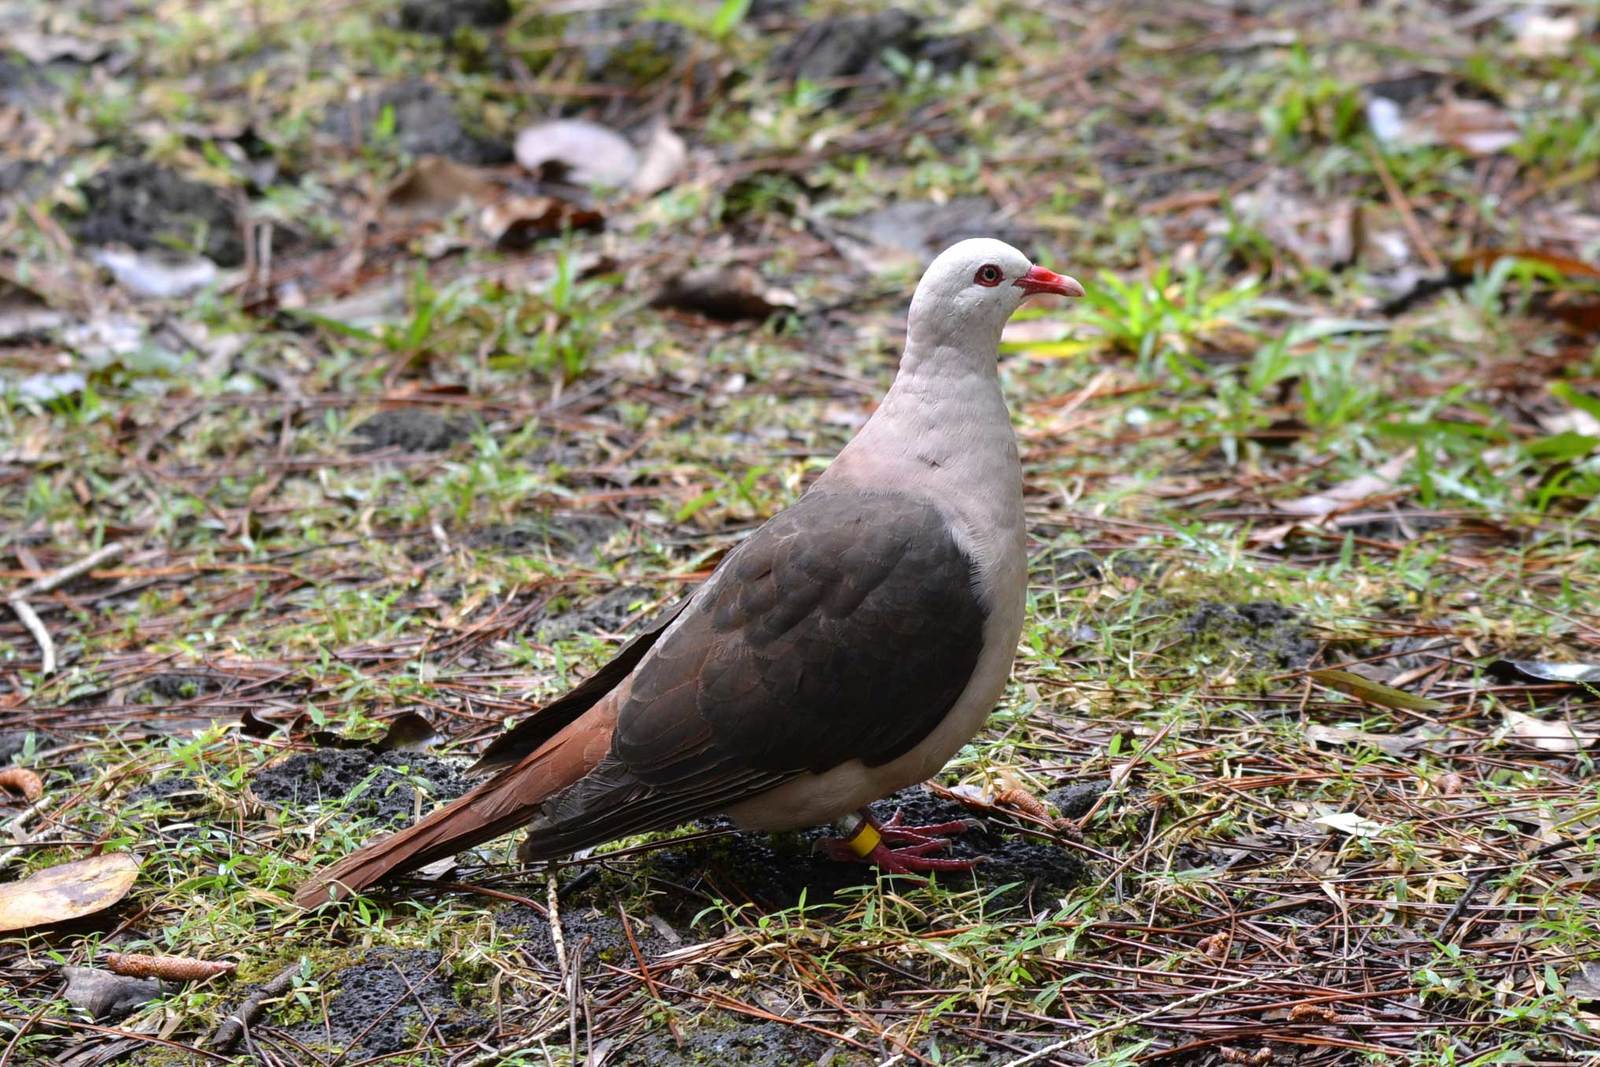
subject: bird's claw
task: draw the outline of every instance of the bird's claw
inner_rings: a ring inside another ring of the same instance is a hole
[[[880,839],[866,855],[859,855],[845,839],[827,838],[819,842],[828,856],[837,862],[869,862],[887,874],[912,874],[934,871],[964,871],[974,869],[980,858],[935,857],[928,855],[951,845],[950,836],[976,829],[980,824],[977,820],[963,819],[935,824],[912,826],[905,824],[902,812],[898,811],[886,823],[872,823]]]

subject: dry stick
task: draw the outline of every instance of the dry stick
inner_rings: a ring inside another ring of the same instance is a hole
[[[33,637],[41,652],[41,675],[53,674],[56,668],[56,654],[53,642],[41,619],[27,601],[27,597],[48,592],[90,570],[101,563],[122,554],[127,546],[122,542],[113,542],[77,561],[41,577],[8,596],[8,606]]]
[[[299,960],[282,970],[243,1002],[237,1011],[231,1014],[220,1023],[207,1040],[208,1045],[223,1050],[230,1048],[243,1034],[245,1030],[261,1015],[266,1001],[283,995],[290,990],[300,969]]]
[[[1053,1054],[1127,1028],[1169,1012],[1188,1007],[1222,994],[1231,992],[1259,983],[1281,980],[1305,970],[1318,961],[1310,961],[1267,976],[1251,975],[1228,984],[1203,991],[1125,1019],[1104,1025],[1044,1047],[1026,1055],[1005,1063],[1001,1067],[1023,1067]]]
[[[662,1004],[667,1025],[679,1050],[684,1047],[684,1041],[671,1008],[662,997],[659,989],[650,971],[631,928],[631,921],[619,900],[617,907],[627,941],[638,965],[642,980],[652,998]]]
[[[547,876],[547,904],[546,917],[550,930],[552,942],[557,959],[560,975],[564,982],[568,976],[568,967],[564,937],[560,917],[558,901],[558,889],[555,875],[552,873]]]
[[[1399,214],[1416,250],[1433,273],[1437,275],[1445,273],[1445,267],[1425,235],[1410,203],[1396,181],[1379,151],[1370,142],[1367,146],[1367,153],[1392,204]]]

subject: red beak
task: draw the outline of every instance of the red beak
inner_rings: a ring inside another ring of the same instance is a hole
[[[1038,266],[1033,266],[1013,283],[1028,296],[1039,294],[1052,294],[1070,297],[1083,297],[1085,292],[1081,284],[1071,277],[1059,274]]]

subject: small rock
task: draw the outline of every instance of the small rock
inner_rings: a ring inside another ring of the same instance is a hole
[[[472,164],[491,165],[508,162],[513,157],[508,142],[470,132],[463,123],[454,100],[440,89],[421,81],[407,81],[364,95],[345,105],[331,109],[322,124],[323,131],[353,149],[372,140],[380,118],[388,110],[392,110],[395,143],[400,150],[413,156],[437,155]]]
[[[490,29],[505,24],[513,14],[509,0],[403,0],[399,10],[400,27],[409,31],[447,37],[464,28]]]
[[[396,408],[381,411],[355,427],[351,432],[367,442],[362,451],[393,447],[409,452],[443,451],[471,434],[471,424],[464,420],[452,419],[429,410],[416,408]]]
[[[186,247],[224,267],[240,266],[244,260],[244,244],[234,198],[228,191],[183,177],[165,167],[142,161],[116,163],[89,180],[82,189],[88,205],[87,214],[67,224],[81,242],[92,245],[124,244],[138,251]]]
[[[61,995],[72,1005],[86,1011],[97,1021],[120,1020],[162,994],[161,983],[157,980],[135,978],[87,967],[65,966],[60,969],[67,982]]]

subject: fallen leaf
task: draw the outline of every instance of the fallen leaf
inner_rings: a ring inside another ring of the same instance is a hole
[[[439,735],[430,722],[421,714],[412,710],[407,710],[391,721],[383,736],[378,740],[375,747],[380,751],[427,751],[439,739]]]
[[[19,881],[0,885],[0,932],[19,930],[79,918],[105,909],[117,903],[132,887],[139,871],[138,861],[129,853],[112,853],[47,868]]]
[[[1566,683],[1575,685],[1589,683],[1600,684],[1600,664],[1568,663],[1534,660],[1496,660],[1488,665],[1487,670],[1500,677],[1511,677],[1536,682]]]
[[[6,43],[7,48],[18,53],[35,65],[46,65],[59,60],[68,60],[85,64],[92,63],[108,54],[110,49],[104,44],[68,34],[46,33],[20,28],[13,28],[7,32]]]
[[[1484,272],[1503,259],[1512,259],[1541,264],[1568,278],[1583,279],[1600,279],[1600,268],[1583,260],[1557,252],[1534,248],[1485,248],[1471,251],[1451,261],[1450,268],[1453,273],[1467,277]]]
[[[85,1011],[96,1020],[102,1022],[121,1019],[160,995],[162,991],[159,981],[119,975],[88,967],[66,966],[60,970],[67,983],[60,996],[69,1003]]]
[[[513,251],[526,249],[539,239],[557,235],[565,231],[597,229],[604,225],[604,216],[599,212],[579,207],[566,201],[546,196],[524,196],[511,198],[486,206],[478,217],[479,228],[502,250]]]
[[[1358,476],[1322,491],[1291,500],[1274,503],[1274,507],[1289,514],[1316,517],[1323,517],[1360,507],[1374,497],[1405,491],[1397,482],[1415,452],[1408,452],[1392,458],[1371,473]]]
[[[1338,745],[1351,744],[1363,744],[1394,755],[1403,755],[1421,743],[1420,738],[1378,734],[1352,729],[1311,723],[1305,730],[1305,736],[1315,742]]]
[[[1499,107],[1486,101],[1454,98],[1444,100],[1408,118],[1401,118],[1398,104],[1380,97],[1369,102],[1367,113],[1369,126],[1381,142],[1403,148],[1449,145],[1473,155],[1490,155],[1511,147],[1521,139],[1521,128],[1515,118]]]
[[[641,167],[638,154],[626,138],[605,126],[582,120],[557,120],[532,126],[521,131],[516,140],[514,152],[518,164],[531,173],[554,180],[564,180],[578,185],[605,188],[627,187]]]
[[[1389,829],[1387,825],[1372,820],[1353,812],[1340,812],[1322,816],[1312,820],[1316,824],[1351,836],[1371,838],[1380,836]]]
[[[65,321],[65,315],[53,309],[43,294],[13,278],[0,273],[0,343],[51,330]]]
[[[485,172],[442,156],[423,156],[390,186],[385,195],[385,208],[401,221],[420,222],[440,220],[455,212],[494,199],[500,190]]]
[[[94,251],[91,257],[96,263],[107,268],[121,287],[136,296],[157,299],[171,299],[193,294],[216,282],[220,273],[216,263],[203,256],[175,256],[160,252],[140,252],[123,248],[102,248]]]
[[[688,311],[721,321],[762,320],[780,311],[793,308],[797,302],[787,291],[769,286],[757,271],[750,267],[704,267],[670,278],[653,299],[652,306]]]
[[[1554,753],[1575,753],[1600,739],[1600,734],[1579,731],[1568,723],[1549,722],[1518,711],[1511,710],[1506,712],[1506,722],[1511,734],[1527,742],[1535,748]]]
[[[1515,49],[1518,55],[1530,58],[1550,58],[1568,55],[1581,29],[1578,17],[1572,14],[1553,16],[1537,11],[1515,11],[1516,28]]]
[[[688,159],[687,145],[663,120],[658,120],[641,150],[637,168],[629,183],[633,192],[645,196],[653,195],[671,186],[685,169]]]
[[[1446,706],[1437,701],[1410,693],[1363,677],[1348,671],[1330,668],[1311,671],[1308,676],[1318,683],[1368,703],[1384,707],[1421,712],[1441,712]]]

